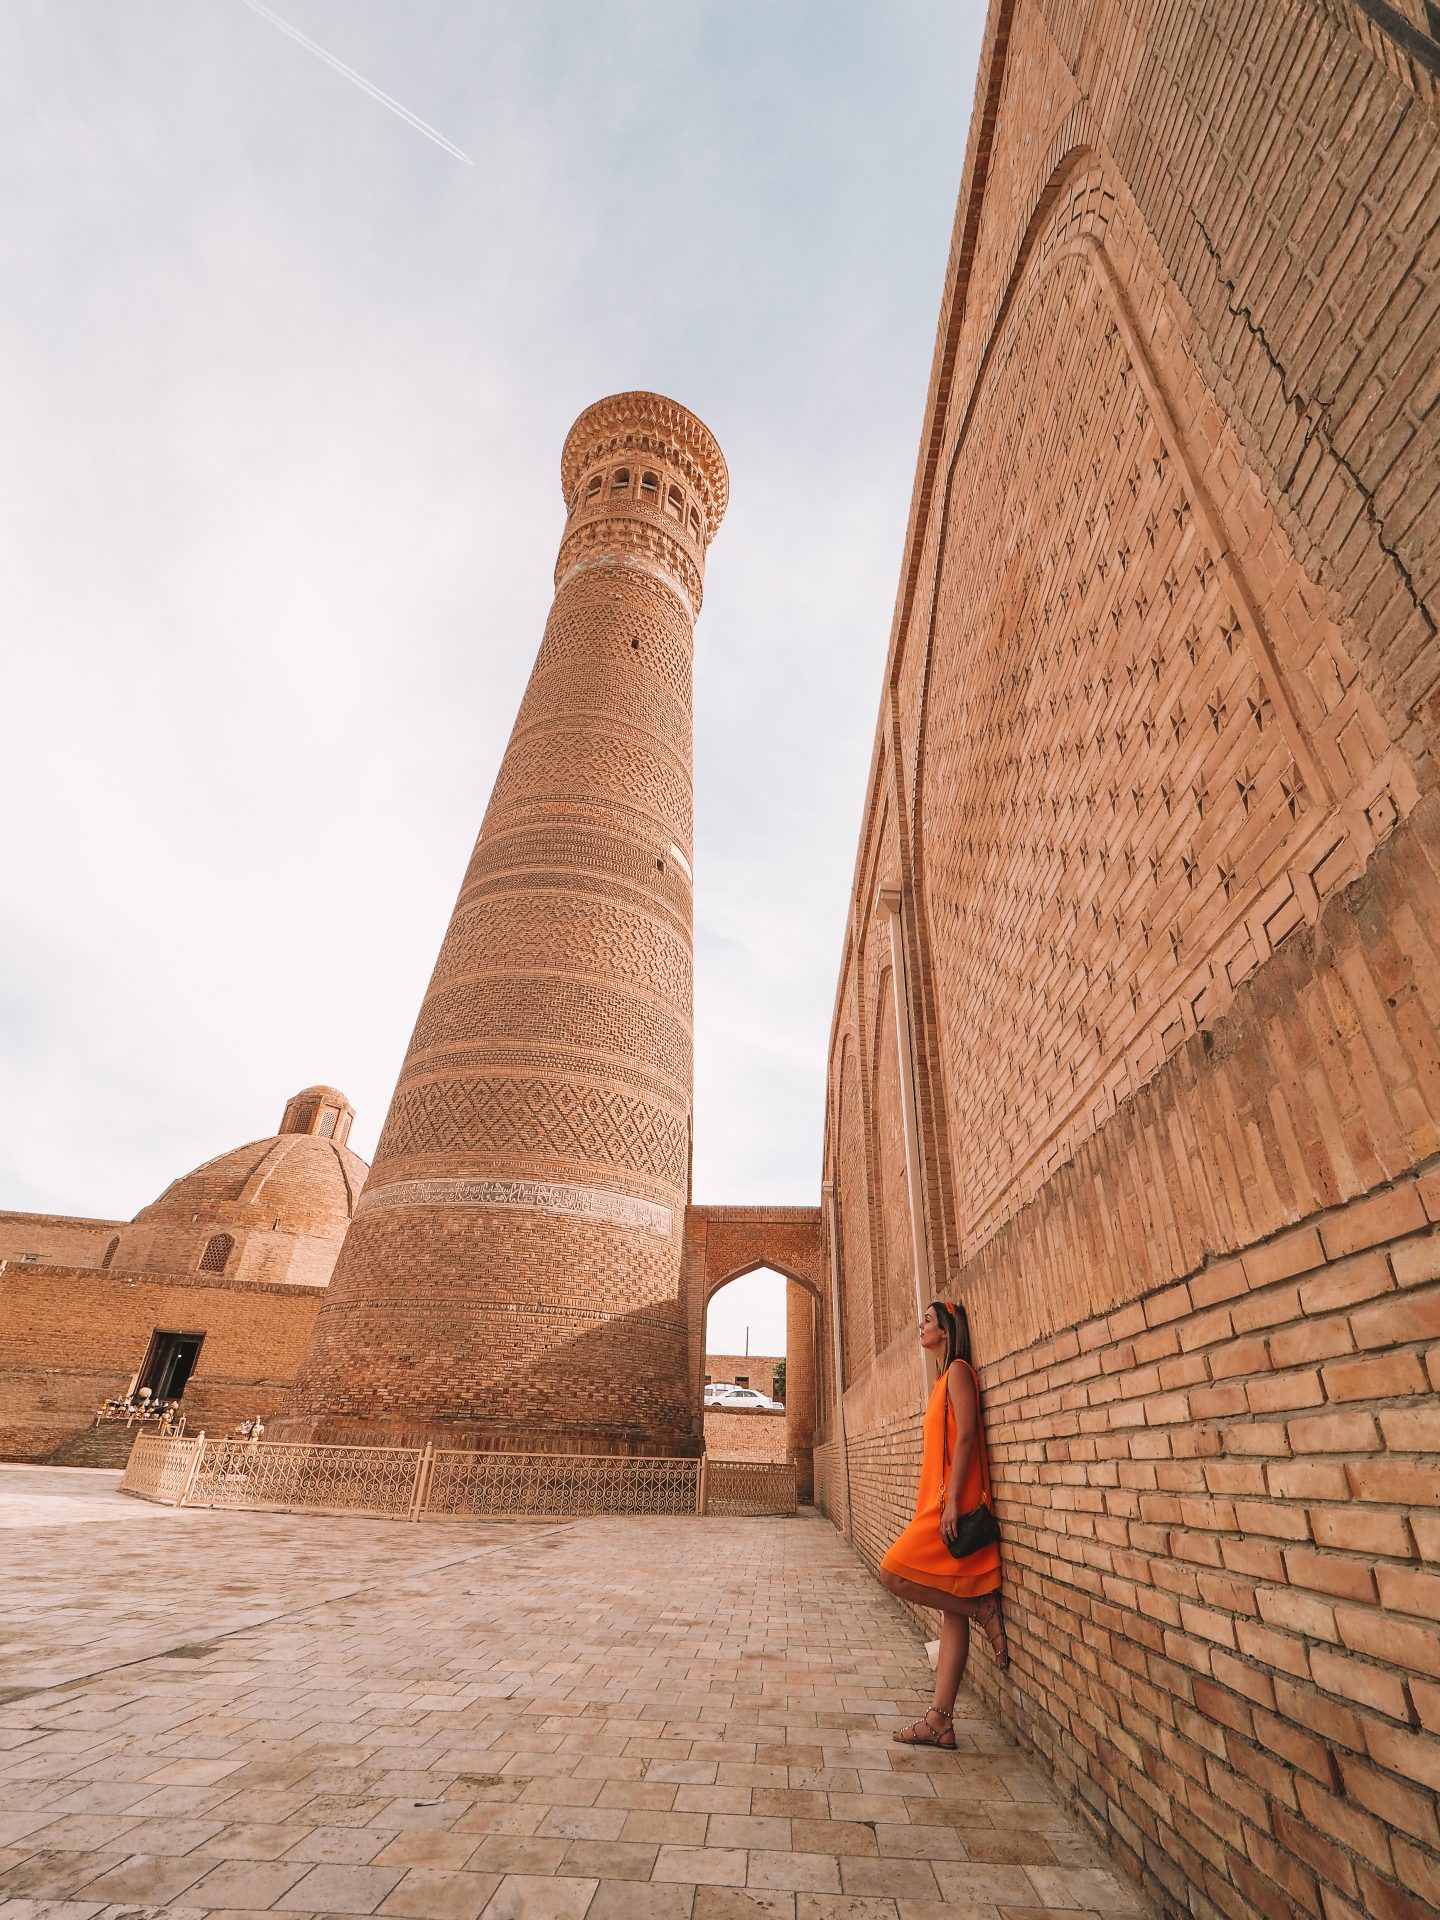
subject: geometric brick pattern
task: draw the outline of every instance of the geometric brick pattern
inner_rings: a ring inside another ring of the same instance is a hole
[[[549,725],[513,739],[495,788],[494,803],[519,819],[527,809],[556,803],[581,804],[593,794],[613,804],[623,801],[628,810],[655,813],[673,822],[684,847],[691,845],[692,833],[689,766],[673,750],[657,740],[607,722],[612,731],[601,731],[597,721],[589,720],[585,725],[568,728]]]
[[[604,1087],[572,1085],[545,1080],[503,1078],[473,1082],[426,1082],[409,1088],[393,1103],[382,1144],[386,1163],[464,1148],[479,1155],[521,1153],[562,1161],[607,1164],[657,1176],[672,1185],[683,1185],[688,1138],[686,1118]]]
[[[544,1031],[549,1042],[631,1056],[639,1066],[662,1076],[683,1100],[689,1093],[691,1041],[688,968],[682,984],[686,997],[681,1009],[672,1009],[653,994],[594,977],[572,963],[563,982],[555,980],[562,955],[553,953],[548,968],[498,970],[476,978],[470,970],[431,989],[411,1041],[412,1076],[431,1064],[426,1057],[441,1052],[449,1060],[457,1049],[504,1046],[529,1032]]]
[[[1440,1909],[1435,1466],[1440,1202],[1440,521],[1435,514],[1439,40],[1424,6],[1131,8],[1120,0],[993,0],[946,287],[831,1038],[825,1165],[843,1337],[844,1404],[829,1404],[834,1330],[821,1323],[816,1491],[873,1565],[912,1515],[922,1409],[897,1257],[917,1222],[930,1291],[968,1305],[1006,1541],[1012,1665],[997,1701],[1167,1916],[1415,1920]],[[906,1027],[888,1018],[897,937]],[[913,1084],[895,1080],[904,1038]]]
[[[1244,588],[1222,565],[1183,459],[1149,402],[1153,384],[1132,359],[1101,262],[1106,200],[1082,170],[1053,220],[1070,249],[1031,268],[973,402],[953,491],[952,528],[935,590],[939,611],[929,675],[961,693],[936,705],[923,735],[922,820],[935,958],[950,984],[939,1019],[949,1111],[989,1118],[959,1135],[956,1176],[967,1192],[967,1231],[974,1245],[1037,1189],[1114,1105],[1101,1092],[1107,1078],[1131,1091],[1206,1020],[1216,967],[1232,989],[1254,968],[1256,917],[1271,949],[1303,925],[1336,844],[1297,757],[1310,759],[1291,710],[1296,689],[1276,682]],[[1384,735],[1363,711],[1340,741],[1352,782],[1364,785]],[[1004,493],[987,482],[997,468],[1011,476]]]
[[[587,591],[574,593],[551,614],[536,664],[536,673],[550,675],[563,666],[570,667],[593,701],[606,701],[608,682],[597,661],[597,643],[603,648],[607,634],[611,648],[647,670],[644,678],[633,673],[622,684],[626,711],[631,711],[652,676],[670,696],[689,702],[691,665],[689,641],[677,616],[673,593],[655,579],[643,574],[627,582],[626,619],[622,624],[596,620],[595,613],[609,596],[603,586],[587,583]],[[528,716],[522,706],[520,723]]]
[[[681,1289],[682,1220],[688,1194],[692,1091],[691,651],[705,549],[723,513],[728,483],[714,439],[686,410],[653,395],[618,395],[586,411],[571,431],[561,463],[567,513],[551,614],[396,1087],[371,1176],[377,1199],[348,1235],[282,1428],[287,1439],[398,1440],[534,1452],[694,1454],[701,1447],[698,1395],[690,1390]]]
[[[503,969],[540,969],[558,950],[573,958],[577,968],[602,976],[629,978],[668,998],[682,993],[689,979],[689,953],[676,928],[627,904],[608,898],[533,890],[489,897],[457,913],[440,959],[451,979],[473,977],[449,969],[452,960],[478,951],[487,972]]]

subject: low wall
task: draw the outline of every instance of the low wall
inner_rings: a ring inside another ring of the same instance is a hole
[[[705,1447],[712,1459],[783,1463],[787,1458],[787,1424],[784,1409],[773,1412],[761,1409],[738,1411],[711,1409],[704,1414]]]

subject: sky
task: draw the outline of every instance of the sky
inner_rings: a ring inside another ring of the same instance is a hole
[[[5,719],[0,838],[0,1207],[128,1219],[185,1169],[276,1128],[287,1095],[317,1081],[341,1086],[358,1110],[352,1145],[369,1159],[543,627],[563,518],[557,462],[568,425],[596,397],[637,386],[669,393],[707,421],[728,457],[733,503],[710,554],[696,649],[696,1200],[813,1205],[819,1189],[825,1046],[985,10],[933,0],[526,0],[287,0],[272,10],[464,150],[467,166],[238,0],[11,0],[0,15],[0,194],[7,209],[0,315],[0,691]]]

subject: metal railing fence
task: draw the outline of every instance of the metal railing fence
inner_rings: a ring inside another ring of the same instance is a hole
[[[797,1505],[794,1465],[689,1458],[486,1453],[418,1447],[353,1446],[238,1439],[179,1438],[142,1434],[134,1444],[120,1491],[164,1505],[233,1509],[315,1512],[401,1519],[480,1517],[575,1517],[599,1514],[758,1516],[795,1514]]]

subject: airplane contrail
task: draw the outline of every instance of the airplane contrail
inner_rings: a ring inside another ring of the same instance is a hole
[[[242,3],[320,59],[334,70],[442,148],[468,165],[473,166],[471,158],[427,123],[262,4],[260,0],[242,0]]]

